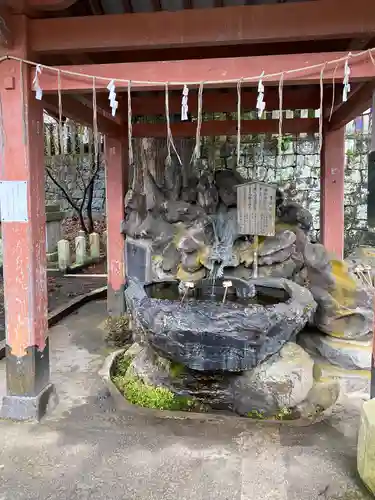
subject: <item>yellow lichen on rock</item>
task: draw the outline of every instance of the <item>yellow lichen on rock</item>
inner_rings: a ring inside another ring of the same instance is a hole
[[[247,241],[238,241],[234,243],[233,252],[238,256],[239,264],[243,264],[246,266],[244,267],[249,267],[253,264],[254,258],[254,245],[251,243]]]
[[[210,246],[205,246],[198,250],[198,255],[199,261],[201,265],[207,268],[209,268],[210,264],[210,260],[211,252],[212,250]]]
[[[180,265],[177,272],[177,279],[183,282],[194,281],[198,281],[204,278],[206,274],[206,269],[202,268],[195,272],[191,273],[184,271],[184,270],[181,265]]]
[[[364,338],[372,331],[373,313],[371,292],[358,282],[350,271],[347,262],[333,259],[327,260],[326,265],[320,267],[319,253],[311,252],[310,266],[308,270],[309,287],[319,306],[315,318],[315,323],[322,332],[335,337],[350,339],[359,339]],[[314,249],[315,245],[310,245],[310,250]]]
[[[330,260],[331,268],[331,274],[334,281],[334,286],[331,292],[332,296],[341,307],[343,315],[348,314],[348,310],[345,308],[350,308],[355,305],[358,286],[357,282],[349,272],[348,266],[346,262],[338,260]]]

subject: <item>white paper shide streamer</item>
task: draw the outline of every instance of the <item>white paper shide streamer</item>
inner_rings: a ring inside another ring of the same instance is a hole
[[[187,121],[188,119],[188,98],[189,90],[187,86],[188,85],[184,85],[182,93],[181,113],[181,121]]]
[[[258,95],[257,100],[256,107],[258,111],[258,118],[261,118],[263,113],[265,109],[264,94],[264,86],[262,80],[263,75],[264,77],[264,72],[263,72],[259,81],[258,86]]]
[[[349,66],[348,59],[345,62],[344,72],[343,87],[343,102],[346,102],[348,98],[348,95],[350,91],[351,87],[349,81],[349,79],[351,71]]]
[[[108,83],[107,89],[109,92],[109,96],[110,106],[112,110],[112,116],[115,117],[119,102],[116,100],[115,81],[112,79],[109,84]]]
[[[35,73],[33,81],[33,88],[35,92],[35,97],[38,101],[42,100],[43,94],[42,88],[41,88],[39,80],[39,76],[41,75],[42,71],[42,67],[38,64],[35,69]]]

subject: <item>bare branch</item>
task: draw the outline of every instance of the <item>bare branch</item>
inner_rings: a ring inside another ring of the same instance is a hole
[[[84,201],[79,205],[74,201],[67,189],[53,176],[50,168],[46,166],[46,171],[48,176],[51,180],[61,191],[68,202],[71,206],[77,213],[80,220],[80,223],[83,230],[87,233],[88,231],[85,223],[84,218],[82,213],[84,205]]]
[[[80,168],[76,168],[76,171],[79,176],[82,183],[82,190],[83,192],[86,187],[86,185],[83,174],[82,173]]]
[[[75,202],[69,193],[63,185],[54,177],[52,173],[52,169],[50,167],[46,167],[46,171],[48,176],[51,180],[62,192],[64,196],[69,203],[72,207],[73,208],[78,211],[79,209],[78,205]]]

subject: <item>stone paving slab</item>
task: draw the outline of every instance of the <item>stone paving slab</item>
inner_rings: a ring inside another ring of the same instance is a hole
[[[57,390],[58,400],[41,424],[0,422],[0,500],[68,499],[157,500],[357,500],[370,498],[363,489],[356,475],[356,444],[360,401],[343,400],[331,420],[306,428],[294,428],[278,426],[266,426],[245,420],[241,423],[193,421],[129,415],[118,411],[97,373],[108,351],[104,344],[103,321],[106,315],[104,302],[92,302],[51,329],[52,378]],[[5,360],[0,362],[0,393],[5,390]]]

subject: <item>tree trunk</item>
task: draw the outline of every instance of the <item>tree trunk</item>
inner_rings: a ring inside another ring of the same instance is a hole
[[[83,215],[82,208],[80,210],[76,209],[79,218],[80,224],[81,230],[83,230],[87,235],[88,233],[88,229],[87,229]]]
[[[92,206],[94,190],[95,182],[94,177],[88,188],[87,201],[86,209],[87,223],[88,231],[90,235],[94,230],[94,225],[92,211]]]

